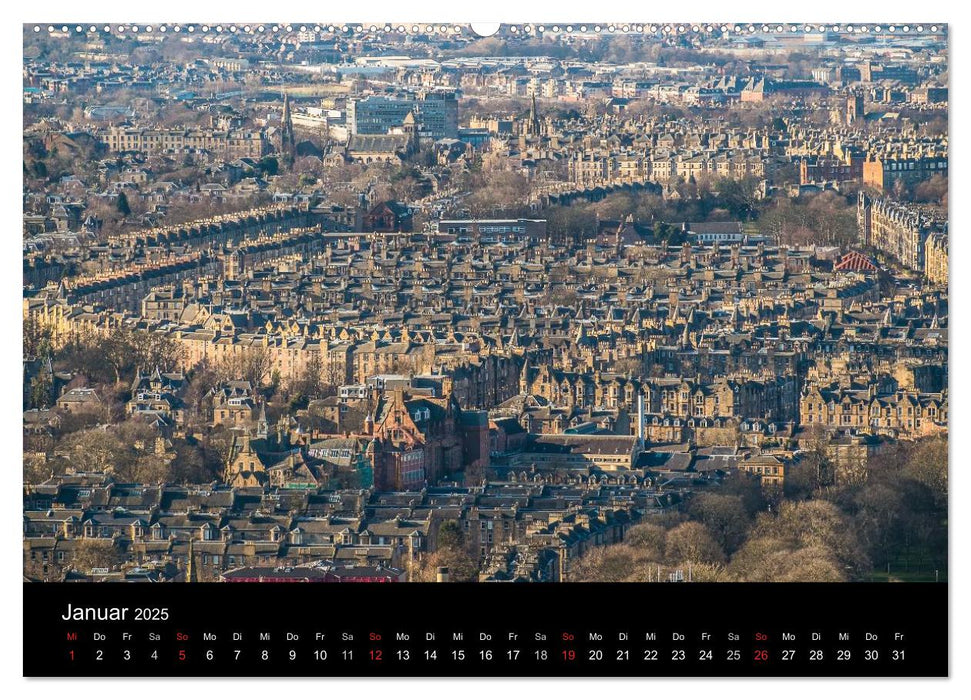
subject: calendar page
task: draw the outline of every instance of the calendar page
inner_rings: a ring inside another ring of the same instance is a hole
[[[25,676],[308,676],[938,677],[948,670],[948,27],[942,23],[260,23],[39,23],[22,26],[23,567]]]

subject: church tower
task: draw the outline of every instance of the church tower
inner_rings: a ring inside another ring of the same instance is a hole
[[[401,129],[408,137],[408,143],[406,149],[409,154],[417,152],[419,148],[418,127],[414,111],[409,111],[403,121]]]
[[[241,279],[245,271],[245,256],[238,248],[227,255],[223,256],[223,277],[227,280],[233,281]]]
[[[863,95],[855,92],[849,95],[846,101],[846,109],[845,124],[852,125],[865,118],[865,105]]]

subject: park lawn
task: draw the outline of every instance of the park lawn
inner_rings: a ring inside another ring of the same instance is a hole
[[[929,572],[923,571],[921,573],[913,572],[898,572],[892,571],[890,575],[885,571],[873,571],[866,580],[870,582],[934,582],[935,578],[933,570]],[[947,571],[940,571],[938,580],[941,582],[947,582]]]

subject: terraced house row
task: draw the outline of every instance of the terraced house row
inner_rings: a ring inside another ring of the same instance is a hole
[[[515,548],[534,551],[535,567],[515,574],[521,580],[561,581],[573,563],[590,548],[622,541],[627,529],[645,514],[669,508],[676,500],[662,495],[644,478],[555,485],[544,480],[496,483],[473,488],[442,487],[403,492],[350,491],[293,491],[263,488],[148,486],[117,483],[109,476],[91,474],[57,478],[32,487],[25,493],[24,558],[38,570],[51,572],[68,567],[76,551],[97,542],[114,549],[121,560],[164,577],[184,578],[191,570],[201,580],[215,580],[241,566],[293,567],[325,560],[354,570],[370,566],[394,568],[410,574],[423,558],[436,551],[441,526],[448,522],[462,530],[466,548],[478,561],[502,556]],[[483,573],[483,580],[502,580],[508,573],[497,568]]]
[[[86,305],[65,285],[26,295],[24,316],[54,330],[56,340],[128,327],[173,338],[183,350],[179,370],[190,371],[204,361],[213,367],[251,356],[266,357],[265,374],[291,380],[311,370],[333,387],[365,385],[372,377],[397,374],[445,377],[444,392],[467,408],[492,409],[520,395],[531,395],[556,408],[604,409],[661,418],[750,418],[781,424],[797,422],[803,381],[831,358],[860,357],[863,345],[869,346],[861,372],[893,374],[895,361],[913,361],[940,367],[946,363],[946,297],[938,288],[913,287],[887,299],[880,292],[878,265],[843,264],[824,249],[781,248],[757,244],[664,246],[645,241],[607,247],[461,242],[453,234],[292,235],[313,237],[314,246],[273,248],[266,257],[243,258],[250,242],[216,259],[220,266],[235,266],[233,274],[196,275],[179,283],[154,287],[141,300],[139,317],[106,306]],[[116,289],[141,289],[142,281],[122,281]]]

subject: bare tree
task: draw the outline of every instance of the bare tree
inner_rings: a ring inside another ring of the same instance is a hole
[[[87,573],[96,568],[115,569],[123,562],[122,554],[118,549],[114,541],[109,539],[90,539],[86,538],[77,541],[71,558],[70,567],[82,573]]]

